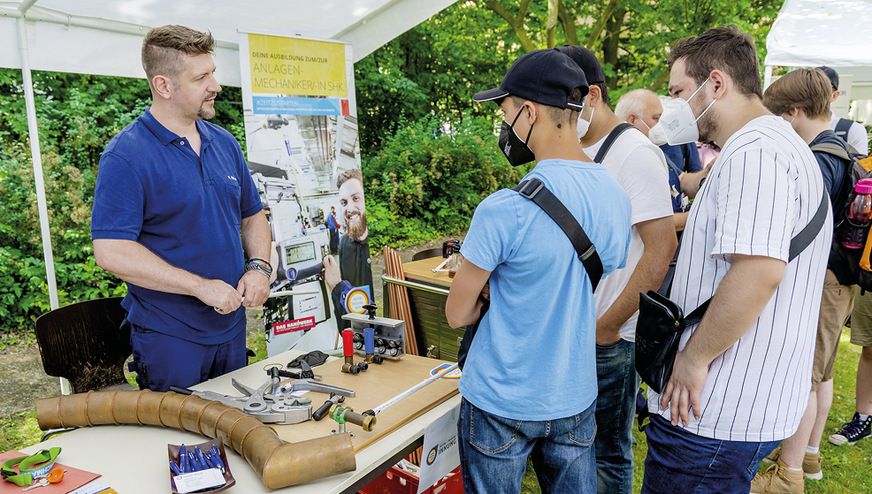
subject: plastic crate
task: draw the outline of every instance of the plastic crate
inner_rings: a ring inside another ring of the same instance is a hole
[[[412,474],[394,466],[382,475],[363,488],[359,489],[359,493],[364,494],[417,494],[419,478]],[[463,494],[464,490],[460,473],[460,465],[424,492],[426,494]]]

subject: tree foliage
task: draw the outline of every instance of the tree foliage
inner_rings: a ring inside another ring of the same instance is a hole
[[[370,220],[374,241],[395,245],[426,239],[465,228],[477,203],[494,189],[516,183],[525,170],[509,168],[496,146],[496,105],[473,103],[473,93],[496,86],[512,62],[527,51],[567,44],[582,44],[592,49],[602,60],[613,102],[625,91],[642,86],[661,91],[667,79],[666,57],[670,46],[681,37],[697,34],[709,27],[733,22],[755,37],[762,57],[767,33],[783,1],[747,0],[618,0],[570,2],[563,0],[461,0],[355,64],[356,97]],[[52,241],[61,303],[124,292],[122,283],[94,264],[89,231],[91,206],[99,158],[108,141],[151,103],[145,80],[34,71],[34,88]],[[49,307],[20,70],[0,69],[0,228],[0,332],[31,328],[34,318]],[[216,102],[216,123],[230,130],[245,146],[240,89],[226,87]]]
[[[669,47],[679,39],[718,25],[734,23],[754,37],[762,60],[765,52],[765,38],[783,0],[679,0],[664,2],[653,0],[621,0],[570,2],[563,0],[467,0],[460,1],[402,35],[360,61],[355,67],[358,108],[360,112],[361,146],[363,154],[375,154],[384,138],[392,134],[400,121],[414,121],[426,115],[435,115],[459,117],[465,114],[495,116],[495,106],[474,104],[471,95],[499,83],[511,63],[525,52],[567,44],[581,44],[591,49],[602,62],[613,101],[628,90],[643,87],[662,92],[668,79],[666,59]]]

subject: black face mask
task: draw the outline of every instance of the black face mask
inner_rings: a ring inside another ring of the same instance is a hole
[[[513,127],[523,110],[523,106],[516,116],[511,125],[504,120],[501,125],[501,129],[499,139],[499,146],[507,158],[511,166],[518,166],[535,160],[535,155],[530,149],[525,141],[520,139],[515,132]],[[531,126],[526,139],[528,141],[532,130],[532,126]]]

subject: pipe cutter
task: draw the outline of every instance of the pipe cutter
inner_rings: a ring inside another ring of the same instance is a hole
[[[221,394],[211,391],[196,391],[173,386],[169,390],[188,395],[193,394],[207,400],[216,401],[226,406],[240,409],[246,413],[256,417],[265,423],[290,424],[303,422],[312,418],[311,398],[294,396],[290,393],[298,391],[314,391],[326,393],[333,393],[340,396],[354,397],[356,393],[352,390],[318,382],[310,378],[298,379],[282,385],[277,368],[268,369],[270,380],[256,389],[245,385],[235,379],[231,380],[232,385],[245,396],[233,396]]]

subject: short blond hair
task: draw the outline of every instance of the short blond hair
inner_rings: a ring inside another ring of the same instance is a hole
[[[146,35],[142,45],[141,54],[141,61],[151,88],[153,78],[158,75],[162,75],[171,79],[177,85],[179,78],[185,67],[183,59],[185,55],[191,56],[214,53],[215,41],[210,32],[201,32],[181,25],[167,25],[151,29]]]
[[[789,72],[771,84],[764,93],[763,102],[767,109],[776,115],[782,115],[798,108],[802,110],[808,118],[813,119],[829,118],[830,112],[830,101],[832,94],[830,81],[824,72],[818,69],[800,68]]]

